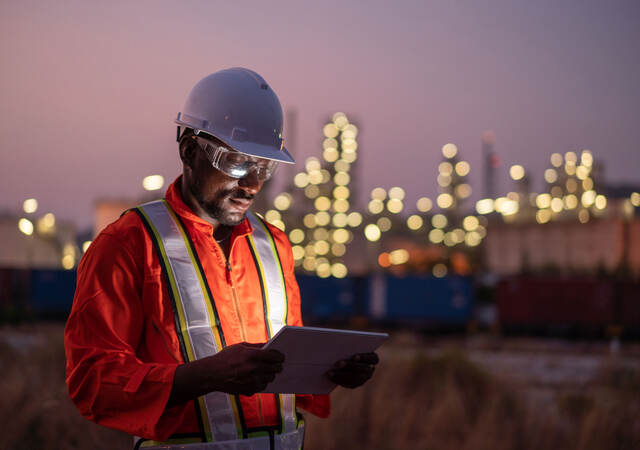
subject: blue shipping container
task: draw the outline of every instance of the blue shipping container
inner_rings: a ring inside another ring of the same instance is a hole
[[[322,278],[306,275],[296,275],[301,293],[301,304],[303,319],[308,321],[319,320],[344,320],[364,312],[357,298],[362,279],[352,277],[340,279],[332,278]]]
[[[35,313],[42,313],[67,314],[70,312],[76,285],[76,271],[64,270],[32,270],[31,277],[31,306]]]
[[[416,321],[434,322],[448,324],[461,324],[471,320],[473,311],[473,290],[471,277],[450,276],[441,278],[431,277],[408,276],[400,278],[388,276],[384,278],[385,284],[383,288],[385,290],[384,301],[383,310],[378,312],[378,316],[382,315],[385,320]],[[370,299],[376,296],[375,292],[371,292]],[[380,289],[379,282],[376,288]]]

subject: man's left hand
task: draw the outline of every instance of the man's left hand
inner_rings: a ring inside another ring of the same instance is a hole
[[[326,373],[329,380],[341,386],[352,389],[360,386],[370,379],[374,372],[376,365],[379,361],[378,355],[374,352],[368,353],[357,354],[348,359],[339,361]]]

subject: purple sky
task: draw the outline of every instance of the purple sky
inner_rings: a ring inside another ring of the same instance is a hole
[[[640,183],[640,4],[636,1],[406,1],[317,2],[127,1],[3,1],[0,7],[0,126],[2,155],[0,210],[19,210],[23,198],[38,197],[42,212],[51,211],[82,226],[91,225],[92,201],[99,196],[129,197],[141,193],[141,177],[157,172],[171,179],[180,172],[173,121],[191,87],[204,75],[229,66],[245,66],[260,72],[276,91],[284,108],[298,110],[297,146],[290,149],[299,161],[319,153],[322,123],[335,111],[343,111],[360,127],[361,187],[363,194],[376,186],[404,186],[411,207],[419,196],[436,194],[436,174],[442,144],[454,142],[471,165],[472,200],[480,196],[480,136],[486,128],[496,131],[496,149],[505,164],[501,189],[508,190],[508,167],[519,162],[534,174],[534,188],[542,187],[542,173],[553,151],[590,149],[605,164],[608,181]]]

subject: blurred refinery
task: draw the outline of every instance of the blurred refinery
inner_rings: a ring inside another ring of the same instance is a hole
[[[253,208],[268,221],[285,232],[289,237],[308,316],[323,318],[362,316],[373,318],[420,318],[420,311],[429,318],[463,323],[472,320],[476,294],[483,300],[483,288],[488,286],[493,294],[488,296],[516,318],[525,303],[515,304],[510,300],[538,290],[544,291],[551,310],[590,282],[579,280],[602,280],[570,304],[565,322],[574,323],[574,309],[592,310],[591,316],[606,317],[606,325],[621,323],[622,299],[636,297],[640,267],[640,187],[607,186],[602,165],[590,150],[551,153],[542,192],[532,191],[534,176],[521,165],[504,166],[494,148],[497,137],[490,130],[482,134],[478,147],[483,159],[481,199],[471,202],[470,163],[464,159],[465,153],[451,142],[441,146],[441,161],[425,179],[425,183],[437,182],[436,198],[419,195],[416,204],[409,204],[404,186],[374,186],[362,204],[361,160],[368,155],[359,145],[360,126],[340,111],[336,113],[321,128],[317,153],[294,167],[281,167],[280,188],[272,181],[265,185]],[[102,199],[95,202],[94,229],[78,233],[73,224],[58,221],[52,212],[41,212],[36,198],[25,199],[22,211],[0,215],[0,237],[4,249],[0,257],[0,267],[6,268],[1,283],[15,283],[6,270],[33,269],[33,278],[57,278],[40,271],[48,269],[72,272],[96,234],[125,210],[140,203],[163,196],[166,181],[158,174],[142,179],[143,194],[134,199]],[[517,277],[548,277],[565,277],[565,282],[553,285],[550,293],[544,286],[512,281]],[[289,146],[295,145],[295,111],[287,112]],[[497,193],[498,179],[507,173],[512,187],[508,192]],[[628,316],[640,327],[640,310],[635,299]],[[622,289],[610,283],[622,279],[636,287]],[[72,296],[74,279],[71,273],[63,283]],[[548,313],[530,310],[528,318]],[[597,308],[609,301],[608,314]],[[532,298],[539,308],[544,303]],[[484,322],[495,322],[494,316]]]

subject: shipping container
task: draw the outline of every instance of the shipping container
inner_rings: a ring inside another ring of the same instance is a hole
[[[16,321],[26,318],[28,315],[30,295],[30,279],[31,271],[23,269],[0,268],[0,321]]]
[[[302,300],[301,304],[303,320],[308,324],[331,321],[347,321],[356,316],[364,315],[366,308],[363,304],[366,293],[366,280],[358,277],[336,278],[322,278],[306,275],[296,275],[300,290]]]
[[[462,325],[471,320],[474,306],[473,280],[471,277],[451,276],[440,278],[429,276],[416,276],[398,277],[386,276],[384,289],[385,293],[385,301],[384,310],[380,310],[380,306],[374,308],[374,317],[383,318],[387,322],[451,325]],[[370,299],[374,299],[377,295],[371,291]]]
[[[53,318],[62,318],[68,316],[71,309],[76,283],[76,272],[71,270],[39,270],[32,270],[31,279],[31,293],[30,304],[33,311],[38,317]]]
[[[500,323],[504,326],[530,328],[550,328],[554,327],[592,329],[601,329],[615,322],[614,286],[610,281],[601,279],[579,279],[514,277],[502,281],[498,284],[496,298]]]

